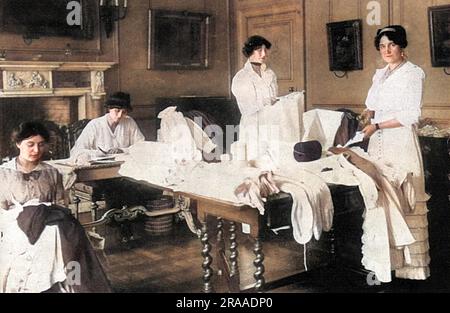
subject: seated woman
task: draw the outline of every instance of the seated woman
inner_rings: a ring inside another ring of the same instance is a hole
[[[129,147],[138,142],[144,141],[145,138],[134,119],[127,114],[132,111],[130,94],[122,92],[116,92],[109,97],[105,103],[105,107],[108,111],[105,115],[92,120],[88,123],[75,143],[74,147],[70,151],[71,158],[78,163],[82,164],[91,159],[111,154],[123,153],[127,151]]]
[[[20,125],[13,135],[13,139],[20,152],[18,156],[0,167],[0,179],[2,183],[0,190],[0,292],[42,292],[47,290],[69,292],[109,292],[110,287],[102,268],[81,225],[71,215],[69,210],[56,205],[57,202],[62,202],[63,192],[61,176],[53,166],[41,162],[50,135],[43,125],[37,122],[27,122]]]

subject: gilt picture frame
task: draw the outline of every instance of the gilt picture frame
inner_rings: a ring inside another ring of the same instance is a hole
[[[211,18],[210,14],[181,11],[176,11],[152,9],[148,13],[149,22],[148,37],[148,69],[153,70],[198,70],[207,69],[209,65],[209,30]]]
[[[329,71],[346,71],[363,70],[362,39],[362,20],[358,19],[359,20],[352,20],[337,22],[327,23],[328,55],[329,53]]]
[[[428,9],[429,32],[430,42],[431,62],[433,67],[450,67],[450,5],[430,7]]]

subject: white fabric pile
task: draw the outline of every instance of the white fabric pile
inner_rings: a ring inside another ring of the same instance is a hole
[[[292,195],[293,203],[291,216],[294,237],[298,243],[305,244],[314,236],[318,241],[322,232],[330,230],[332,225],[334,209],[328,184],[335,184],[359,187],[366,208],[364,221],[362,242],[363,264],[367,269],[375,272],[378,279],[383,282],[391,281],[390,239],[388,230],[397,229],[393,232],[395,241],[399,248],[403,248],[415,241],[400,214],[387,206],[380,206],[379,195],[375,182],[367,175],[353,165],[342,155],[332,155],[313,162],[298,163],[293,156],[293,147],[296,142],[280,142],[266,150],[264,154],[257,159],[250,162],[236,160],[219,163],[209,164],[195,160],[178,160],[179,151],[174,150],[169,143],[145,143],[135,144],[130,150],[129,160],[122,166],[119,174],[163,186],[170,186],[175,191],[181,191],[215,199],[238,205],[245,204],[256,208],[264,215],[264,197],[258,196],[261,174],[267,171],[271,172],[275,190],[279,189]],[[317,109],[306,116],[310,116],[303,138],[322,140],[324,149],[333,144],[335,133],[339,126],[342,118],[341,111],[337,114]],[[403,172],[396,171],[381,164],[376,164],[388,183],[402,189],[404,183],[408,183]],[[359,155],[369,160],[368,155],[357,149]],[[189,140],[184,138],[179,140],[188,146]],[[321,118],[332,121],[328,124],[321,122]],[[164,138],[182,138],[175,134]],[[403,251],[408,262],[408,248]],[[180,151],[188,152],[188,149]]]
[[[119,175],[131,177],[138,180],[143,180],[156,185],[166,187],[181,184],[190,174],[202,159],[202,152],[209,153],[217,146],[209,139],[207,134],[193,121],[189,118],[185,118],[181,112],[177,112],[175,106],[171,106],[160,112],[158,116],[161,120],[161,127],[158,131],[158,142],[144,141],[146,142],[139,142],[129,148],[129,154],[117,155],[116,160],[125,162],[121,167],[119,171]]]
[[[285,96],[277,98],[277,101],[272,105],[266,105],[256,113],[248,117],[243,117],[245,123],[241,120],[239,135],[239,140],[235,145],[245,146],[245,154],[234,156],[235,160],[238,156],[239,160],[255,160],[264,155],[267,149],[277,149],[279,142],[283,141],[296,142],[300,141],[303,135],[303,124],[302,119],[304,108],[304,92],[294,92]]]
[[[28,202],[22,205],[16,202],[14,207],[9,210],[0,209],[0,231],[1,235],[0,240],[0,293],[9,292],[7,293],[27,292],[36,293],[44,291],[48,289],[58,282],[62,282],[66,280],[62,250],[58,226],[54,225],[47,225],[34,245],[29,242],[27,236],[20,228],[17,222],[18,215],[23,211],[23,207],[42,204],[51,205],[48,203],[41,203],[36,199]]]
[[[175,106],[171,106],[160,112],[157,117],[161,119],[161,127],[158,133],[158,141],[170,145],[172,157],[177,160],[201,160],[202,156],[200,152],[197,148],[196,143],[186,120],[181,112],[177,112]]]
[[[344,112],[320,109],[316,109],[305,112],[303,115],[304,130],[304,134],[302,138],[302,141],[316,140],[320,142],[322,146],[323,151],[327,151],[333,145],[336,133],[338,129],[341,124]]]

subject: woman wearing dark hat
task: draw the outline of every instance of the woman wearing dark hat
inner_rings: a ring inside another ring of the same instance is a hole
[[[236,98],[241,115],[239,141],[247,144],[247,159],[255,159],[258,155],[258,126],[264,123],[260,115],[265,106],[271,105],[275,103],[278,92],[277,78],[274,72],[265,64],[271,44],[268,40],[263,37],[255,35],[250,37],[245,43],[242,51],[247,60],[245,65],[234,77],[232,81],[232,92]]]
[[[146,140],[136,123],[128,114],[132,109],[130,102],[130,94],[122,92],[116,92],[107,99],[105,106],[109,112],[104,115],[89,122],[76,142],[70,153],[72,158],[78,159],[82,156],[89,158],[94,158],[106,154],[123,153],[129,147],[135,143]]]
[[[420,215],[426,219],[427,208],[425,203],[429,198],[425,191],[423,166],[416,128],[421,114],[423,87],[425,75],[421,68],[408,61],[404,50],[408,44],[406,32],[401,25],[392,25],[378,30],[375,40],[375,48],[380,51],[381,57],[387,65],[383,69],[378,69],[373,77],[373,81],[366,100],[367,109],[365,113],[371,116],[371,124],[362,129],[366,137],[370,137],[368,152],[371,157],[384,163],[390,164],[396,169],[401,169],[413,174],[413,182],[416,199],[416,208],[414,212],[406,215]],[[411,254],[411,263],[395,271],[397,277],[416,279],[424,279],[429,276],[428,261],[428,254],[426,250],[421,254]],[[415,234],[426,236],[426,221],[422,221],[424,225],[414,230]],[[406,221],[410,229],[412,228],[407,217]]]

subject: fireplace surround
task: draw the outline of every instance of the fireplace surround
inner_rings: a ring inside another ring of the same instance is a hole
[[[91,119],[100,116],[103,112],[103,99],[105,95],[104,72],[116,64],[112,62],[55,62],[33,61],[0,61],[0,70],[2,78],[0,82],[0,158],[8,155],[11,128],[16,126],[24,120],[41,119],[49,120],[61,125],[85,118]]]

